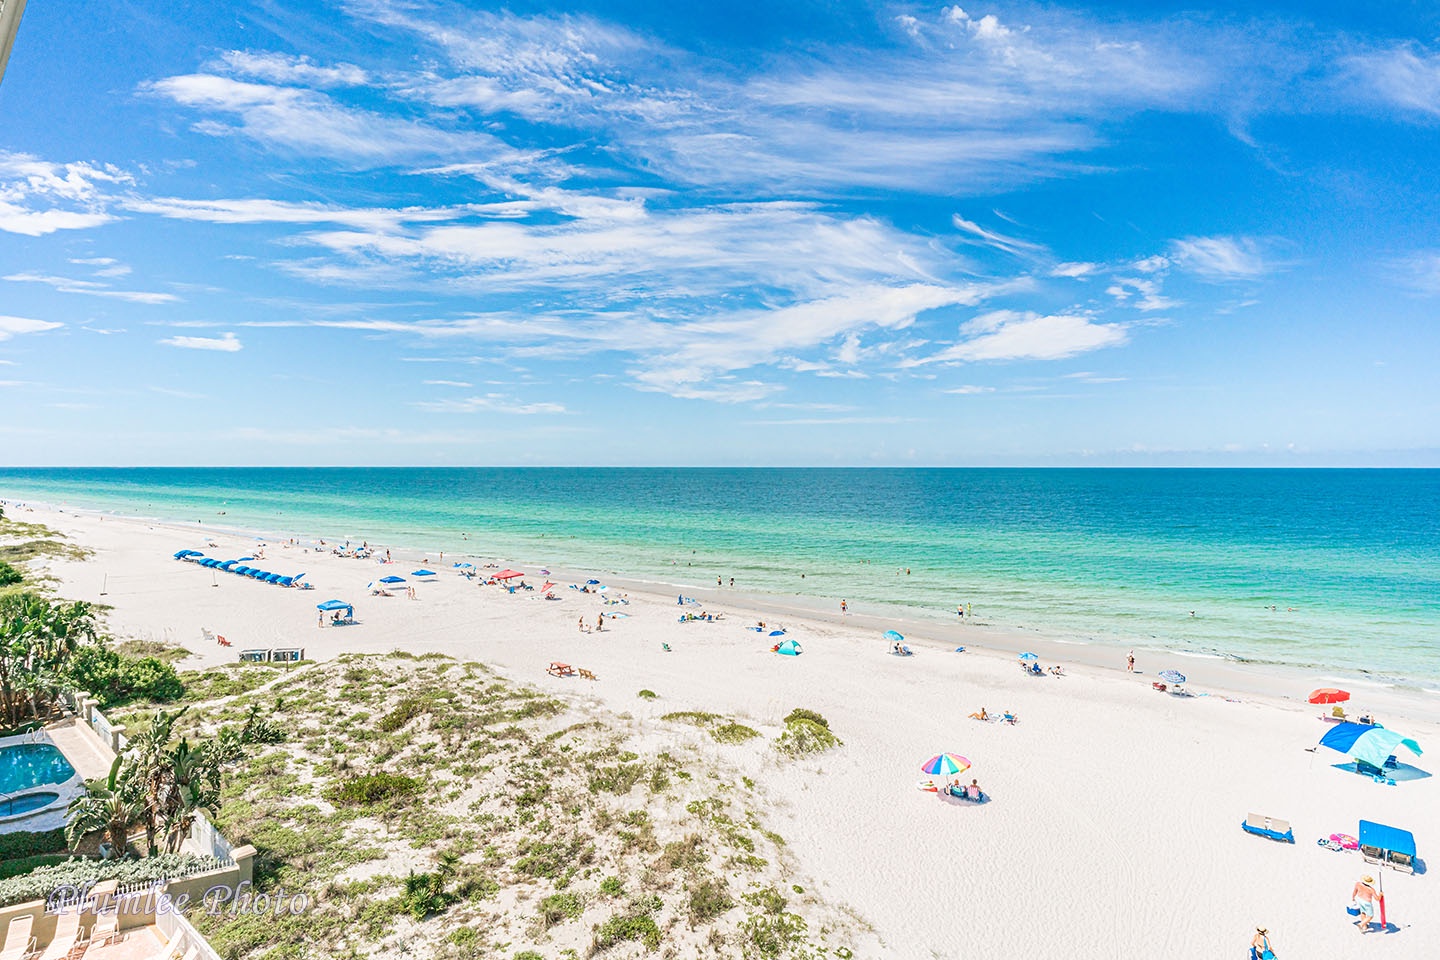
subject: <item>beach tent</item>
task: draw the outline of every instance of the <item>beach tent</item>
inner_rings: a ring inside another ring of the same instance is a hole
[[[1368,862],[1387,863],[1393,867],[1412,872],[1416,846],[1413,834],[1405,830],[1365,820],[1359,820],[1358,845],[1363,856]]]
[[[802,650],[800,644],[794,640],[786,640],[778,645],[775,652],[788,656],[797,656],[801,654]]]
[[[333,599],[317,604],[317,609],[323,612],[339,611],[343,611],[346,618],[353,618],[353,606],[343,601],[337,599]]]
[[[393,575],[379,579],[379,583],[384,584],[391,585],[405,582],[405,578]]]
[[[1364,762],[1375,768],[1383,768],[1388,758],[1396,752],[1398,747],[1404,746],[1418,756],[1423,752],[1415,740],[1379,726],[1343,722],[1330,729],[1320,741],[1320,745],[1336,750],[1359,762]]]
[[[494,575],[496,579],[504,580],[525,576],[522,572],[507,568]]]
[[[436,573],[423,568],[412,572],[411,576],[418,577],[436,577]]]

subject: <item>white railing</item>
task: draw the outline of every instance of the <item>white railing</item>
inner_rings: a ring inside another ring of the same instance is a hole
[[[168,944],[179,932],[182,936],[172,944],[172,952],[180,952],[187,956],[192,956],[191,949],[196,960],[220,960],[219,955],[185,917],[173,908],[157,913],[155,920],[156,926]]]
[[[232,847],[220,832],[208,820],[203,813],[197,813],[188,838],[194,849],[201,854],[207,854],[228,862],[231,858]]]

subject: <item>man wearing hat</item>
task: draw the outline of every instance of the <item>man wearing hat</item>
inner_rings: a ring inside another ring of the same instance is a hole
[[[1355,885],[1352,891],[1352,899],[1360,912],[1356,924],[1362,933],[1368,933],[1372,922],[1375,920],[1377,903],[1382,894],[1378,893],[1373,886],[1374,878],[1369,875],[1364,875]]]

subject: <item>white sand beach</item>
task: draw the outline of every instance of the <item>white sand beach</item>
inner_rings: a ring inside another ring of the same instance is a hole
[[[809,768],[710,742],[707,748],[745,765],[771,804],[762,814],[826,899],[847,905],[874,929],[882,955],[895,957],[1186,958],[1242,957],[1258,924],[1283,958],[1433,957],[1440,942],[1440,884],[1428,870],[1382,872],[1391,929],[1362,936],[1344,909],[1356,878],[1382,873],[1353,851],[1334,852],[1315,843],[1333,832],[1355,834],[1361,818],[1413,830],[1422,863],[1440,841],[1440,781],[1430,776],[1388,786],[1337,768],[1344,757],[1315,745],[1327,728],[1303,697],[1334,678],[1137,651],[1139,673],[1127,674],[1114,650],[1053,643],[1033,634],[880,621],[857,609],[847,618],[784,614],[778,601],[713,589],[695,594],[703,606],[677,607],[676,597],[611,579],[607,595],[628,594],[629,604],[612,606],[566,586],[584,579],[556,575],[555,601],[465,580],[444,559],[393,549],[389,566],[271,542],[264,547],[266,570],[305,574],[315,590],[284,589],[175,561],[174,551],[193,547],[217,558],[250,555],[255,538],[144,521],[36,509],[15,516],[54,527],[95,552],[89,561],[45,560],[62,596],[109,604],[108,625],[114,636],[173,641],[195,652],[182,667],[233,661],[242,648],[303,647],[311,660],[347,652],[434,651],[483,661],[510,678],[640,716],[679,710],[713,710],[770,733],[795,706],[820,711],[845,745]],[[1356,694],[1352,706],[1440,750],[1440,699],[1342,683]],[[974,806],[917,789],[922,761],[943,750],[965,756],[991,802]],[[392,572],[406,577],[423,563],[440,574],[433,582],[414,582],[417,598],[368,596],[366,584]],[[1251,811],[1292,822],[1294,846],[1251,836],[1239,827]],[[355,604],[357,625],[318,627],[315,604],[335,597]],[[783,625],[804,650],[800,657],[777,657],[753,624]],[[1042,664],[1065,663],[1066,676],[1023,676],[1014,659],[1018,649],[1035,649]],[[1158,693],[1150,685],[1165,666],[1189,674],[1190,698]],[[905,634],[915,656],[893,657],[880,633],[889,626]],[[596,681],[547,676],[552,659],[591,670]],[[1018,714],[1015,725],[968,719],[979,707]],[[679,613],[703,608],[722,620],[679,624]],[[592,626],[603,611],[608,621],[604,632],[580,632],[578,619]],[[202,629],[227,637],[230,648],[202,642]],[[636,699],[642,687],[660,694],[654,702]],[[521,566],[532,585],[547,578]],[[1431,758],[1403,756],[1423,770]]]

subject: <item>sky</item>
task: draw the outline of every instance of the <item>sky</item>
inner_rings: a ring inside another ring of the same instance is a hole
[[[846,2],[486,4],[415,0],[249,2],[30,2],[0,89],[0,465],[1027,465],[1440,466],[1440,6],[1419,0],[1384,4],[907,4]]]

